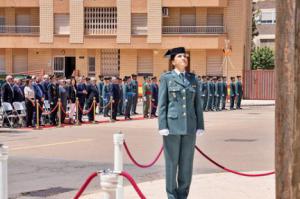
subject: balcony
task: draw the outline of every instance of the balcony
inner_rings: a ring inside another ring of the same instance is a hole
[[[226,7],[228,4],[228,0],[163,0],[162,3],[163,7]]]
[[[226,26],[163,26],[162,29],[162,33],[165,34],[189,34],[193,35],[198,34],[223,34],[226,32],[225,27]]]
[[[40,27],[38,26],[20,26],[4,25],[0,25],[0,36],[1,34],[12,35],[39,35],[40,29]]]

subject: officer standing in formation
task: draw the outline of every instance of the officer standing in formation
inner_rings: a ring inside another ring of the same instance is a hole
[[[200,88],[202,96],[203,110],[206,110],[207,109],[208,97],[208,86],[207,77],[205,76],[203,76],[202,79],[201,87]]]
[[[241,102],[243,94],[243,90],[241,80],[241,76],[237,76],[236,88],[236,92],[237,100],[236,109],[242,109],[241,106]]]
[[[149,117],[148,113],[149,115],[150,100],[152,93],[151,95],[151,91],[150,78],[148,77],[144,77],[144,81],[142,89],[143,91],[143,114],[144,118],[148,118]]]
[[[125,120],[131,120],[131,115],[130,113],[131,111],[133,95],[131,82],[131,78],[132,77],[128,76],[126,77],[125,78],[126,82],[125,83],[123,86],[123,91],[124,105],[123,103],[124,108],[124,112]]]
[[[235,78],[233,77],[231,77],[230,88],[230,110],[234,110],[234,106],[236,95],[236,91]]]
[[[132,77],[131,83],[133,96],[132,97],[132,105],[131,114],[139,114],[136,111],[138,99],[138,85],[137,76],[136,74],[132,74],[131,78]]]
[[[159,132],[163,137],[165,159],[166,177],[166,191],[169,199],[187,199],[192,178],[194,152],[194,148],[197,134],[201,135],[204,131],[204,124],[201,97],[200,89],[198,81],[194,74],[186,72],[185,69],[188,63],[185,48],[179,47],[167,51],[165,55],[169,57],[174,68],[174,70],[163,74],[160,79],[159,100],[158,106],[159,112],[159,118],[158,122],[159,126]]]

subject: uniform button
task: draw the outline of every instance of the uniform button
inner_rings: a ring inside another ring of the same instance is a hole
[[[186,116],[186,113],[183,113],[183,116]]]
[[[185,98],[187,97],[183,97],[183,100],[187,99]]]
[[[185,92],[185,88],[184,90],[181,91],[184,92]]]
[[[183,105],[183,108],[187,107],[185,106],[187,105]]]

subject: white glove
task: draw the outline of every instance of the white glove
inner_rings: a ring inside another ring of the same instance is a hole
[[[197,136],[201,136],[206,132],[202,129],[197,129],[196,134]]]
[[[147,98],[145,97],[142,98],[144,99],[142,100],[147,101]]]
[[[169,134],[169,130],[167,129],[161,129],[163,130],[159,130],[159,134],[163,136],[168,136]]]

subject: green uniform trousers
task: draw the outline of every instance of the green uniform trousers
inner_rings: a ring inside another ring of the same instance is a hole
[[[164,152],[165,157],[166,175],[166,188],[168,199],[186,199],[188,195],[192,179],[193,167],[194,154],[195,148],[196,137],[195,133],[190,135],[173,135],[163,136]]]

